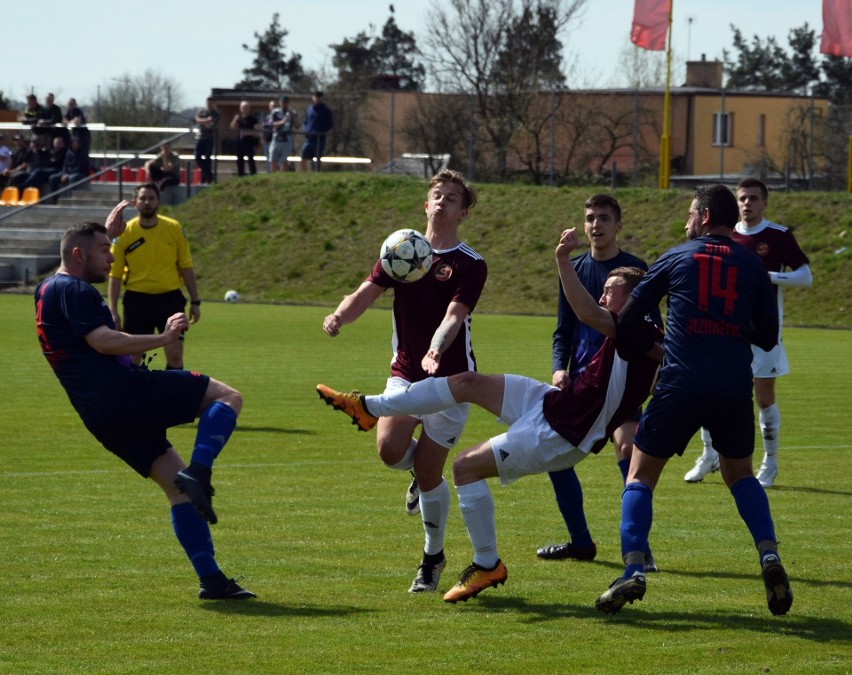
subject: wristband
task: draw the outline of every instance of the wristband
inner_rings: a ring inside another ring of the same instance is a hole
[[[193,300],[189,302],[191,306],[200,306],[201,304],[201,300]]]

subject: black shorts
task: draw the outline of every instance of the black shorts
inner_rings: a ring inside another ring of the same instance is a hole
[[[85,426],[105,448],[119,457],[141,475],[147,478],[154,461],[172,447],[166,436],[167,428],[192,422],[198,415],[210,378],[192,371],[172,370],[164,371],[133,368],[125,379],[111,389],[95,409],[83,419]]]
[[[166,325],[167,319],[174,314],[185,311],[186,299],[180,289],[160,294],[150,294],[131,291],[125,291],[123,299],[124,314],[123,319],[123,330],[128,333],[140,335],[152,334],[156,332],[163,333]],[[179,337],[183,341],[183,334]]]
[[[732,459],[750,457],[754,451],[755,430],[753,406],[751,396],[737,398],[690,393],[671,389],[657,389],[648,405],[639,425],[634,442],[642,452],[665,460],[676,454],[682,455],[692,437],[703,427],[709,431],[715,448],[719,454]]]

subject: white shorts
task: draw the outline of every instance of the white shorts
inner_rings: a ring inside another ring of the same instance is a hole
[[[269,156],[271,162],[278,164],[282,164],[286,162],[289,155],[292,154],[293,148],[293,143],[292,139],[287,141],[273,139],[270,148]]]
[[[420,421],[425,432],[436,444],[448,449],[452,449],[458,441],[462,434],[467,420],[470,408],[470,403],[461,403],[436,413],[419,416],[414,414],[410,416]],[[391,377],[387,380],[384,394],[387,395],[393,392],[407,389],[411,383],[399,377]]]
[[[499,422],[509,425],[509,429],[504,433],[490,439],[501,484],[505,486],[523,476],[561,470],[574,466],[587,457],[586,453],[570,444],[567,440],[554,431],[543,416],[542,407],[545,394],[554,389],[551,385],[517,375],[505,375],[504,399]]]
[[[752,363],[753,378],[774,378],[788,374],[790,372],[785,350],[782,342],[779,339],[779,343],[770,351],[766,352],[756,345],[752,345],[753,358]]]

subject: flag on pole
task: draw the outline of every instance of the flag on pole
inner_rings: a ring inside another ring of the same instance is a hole
[[[631,41],[638,47],[655,51],[664,51],[666,47],[666,39],[669,23],[669,17],[671,6],[671,0],[635,0],[634,13],[631,34]],[[849,0],[835,0],[837,4],[842,4]],[[832,0],[824,0],[828,4]]]
[[[821,38],[820,53],[838,56],[852,57],[852,0],[823,0],[823,30]]]

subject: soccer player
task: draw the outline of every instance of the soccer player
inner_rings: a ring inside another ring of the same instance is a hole
[[[425,235],[434,250],[432,266],[425,277],[413,283],[397,282],[385,273],[379,260],[364,282],[323,320],[323,330],[331,337],[337,336],[343,326],[356,320],[388,289],[393,289],[393,355],[386,393],[405,390],[409,386],[432,375],[445,376],[477,369],[471,342],[471,315],[478,301],[487,277],[486,263],[474,250],[460,240],[458,230],[462,221],[476,202],[476,192],[461,174],[445,169],[431,179],[424,208],[427,222]],[[450,502],[450,490],[442,474],[446,458],[462,433],[468,416],[469,404],[460,403],[447,409],[421,416],[406,414],[385,417],[378,422],[377,449],[381,461],[392,470],[413,471],[414,479],[406,494],[406,509],[411,516],[420,513],[425,533],[424,554],[409,592],[435,591],[445,563],[443,547]],[[358,427],[365,431],[373,428],[374,422]],[[419,438],[414,438],[416,427],[423,424]]]
[[[160,191],[155,183],[147,183],[135,187],[135,205],[139,215],[128,222],[126,229],[113,243],[112,252],[114,260],[109,276],[108,289],[109,306],[116,327],[132,334],[149,334],[155,331],[163,332],[168,317],[185,309],[186,299],[181,290],[184,285],[190,296],[190,323],[198,322],[201,315],[199,296],[188,242],[185,232],[176,220],[158,214]],[[175,342],[164,346],[167,370],[184,368],[183,353],[183,335]],[[123,323],[118,312],[118,303],[122,285],[125,289],[123,298],[124,318]],[[139,364],[143,356],[139,353],[132,356],[134,363]]]
[[[783,287],[809,286],[813,283],[807,255],[803,254],[791,230],[763,218],[768,202],[768,189],[760,180],[748,178],[742,181],[737,188],[740,219],[733,233],[733,239],[756,253],[764,263],[777,298],[779,321],[778,343],[769,353],[753,346],[752,370],[754,378],[754,391],[759,413],[759,422],[763,438],[764,456],[757,475],[758,480],[765,489],[772,486],[778,473],[777,458],[779,443],[780,414],[776,404],[775,378],[789,373],[789,367],[781,336],[783,320]],[[702,428],[703,451],[695,465],[683,478],[688,482],[700,482],[707,474],[719,469],[719,459],[707,430]]]
[[[208,522],[218,522],[211,501],[213,490],[210,481],[213,463],[233,431],[243,400],[238,390],[205,375],[182,370],[151,371],[132,364],[129,355],[175,343],[190,324],[181,311],[170,316],[160,334],[132,335],[116,330],[111,314],[98,291],[91,284],[106,281],[113,260],[109,241],[126,227],[120,214],[129,203],[124,201],[111,211],[106,227],[92,222],[70,226],[61,241],[61,263],[56,273],[42,282],[35,291],[36,325],[41,349],[82,420],[94,437],[143,477],[150,478],[162,489],[170,505],[173,530],[199,578],[201,599],[248,599],[256,596],[225,576],[216,563]],[[199,420],[190,466],[186,466],[165,435],[167,428],[195,420]]]
[[[737,221],[737,200],[724,184],[697,188],[685,228],[688,242],[667,251],[655,262],[618,317],[618,334],[635,332],[646,313],[668,295],[665,343],[666,359],[653,397],[648,405],[636,435],[627,483],[622,496],[621,547],[625,570],[596,601],[596,608],[605,613],[617,613],[625,603],[643,599],[645,592],[644,553],[652,521],[652,495],[665,464],[675,454],[681,455],[693,435],[702,426],[708,429],[719,451],[722,476],[754,541],[759,557],[769,610],[774,614],[786,614],[792,603],[792,593],[777,551],[777,541],[767,495],[753,473],[754,417],[751,396],[751,343],[768,352],[777,343],[778,313],[769,279],[759,258],[730,237]]]
[[[473,561],[443,598],[447,602],[467,601],[487,588],[504,584],[509,574],[497,551],[494,501],[485,479],[498,476],[504,486],[525,475],[567,469],[603,447],[611,434],[634,414],[649,393],[662,356],[660,330],[649,321],[634,332],[642,339],[626,336],[616,339],[615,317],[645,272],[637,268],[618,268],[610,273],[598,304],[582,285],[571,263],[569,254],[580,242],[575,228],[563,232],[556,253],[564,291],[578,317],[608,337],[584,370],[562,389],[518,375],[486,375],[470,372],[418,382],[403,390],[386,391],[383,395],[362,397],[354,393],[342,394],[319,384],[317,388],[324,400],[366,427],[380,416],[432,412],[464,402],[473,403],[491,412],[510,428],[506,432],[460,452],[453,465],[453,475],[460,508],[474,551]]]
[[[620,249],[617,238],[623,227],[620,205],[614,197],[606,194],[594,194],[584,203],[584,228],[591,250],[572,259],[571,263],[586,290],[594,297],[600,297],[609,273],[618,267],[635,267],[647,271],[647,265],[643,260]],[[563,389],[586,367],[603,342],[605,336],[590,326],[578,320],[560,286],[556,329],[553,334],[553,366],[552,385]],[[545,546],[537,550],[537,557],[549,560],[573,559],[582,560],[594,560],[597,550],[588,528],[583,505],[583,492],[574,467],[549,474],[558,505],[571,539],[564,543]],[[635,433],[641,410],[637,410],[636,414],[612,433],[618,467],[624,481],[627,476]],[[658,572],[650,547],[646,553],[645,572]],[[650,315],[657,325],[663,325],[657,308]]]

